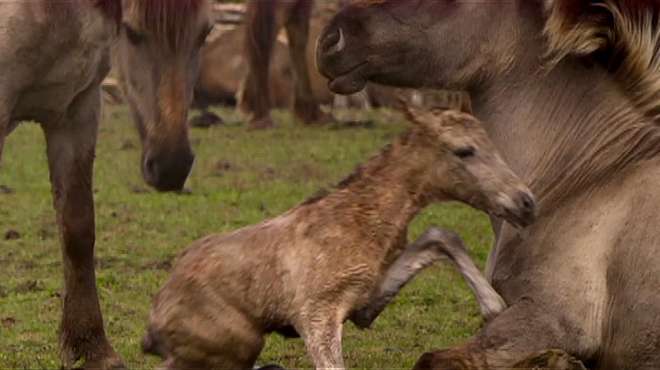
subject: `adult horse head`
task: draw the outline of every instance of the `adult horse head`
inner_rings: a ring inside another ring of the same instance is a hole
[[[529,184],[539,201],[539,220],[521,233],[495,220],[496,244],[489,258],[486,274],[511,307],[486,325],[475,338],[463,346],[427,354],[418,362],[417,369],[472,369],[511,368],[522,362],[545,368],[555,356],[542,356],[527,362],[526,358],[549,349],[561,349],[600,369],[660,369],[660,290],[660,250],[657,244],[660,200],[656,185],[660,180],[660,2],[648,0],[519,0],[505,1],[435,0],[357,0],[336,15],[317,42],[317,64],[335,92],[350,93],[359,90],[369,81],[408,87],[454,88],[471,93],[475,115],[489,122],[487,131],[509,164]]]
[[[143,145],[142,174],[147,183],[161,191],[181,190],[192,168],[194,157],[188,136],[187,117],[199,66],[199,51],[210,29],[209,19],[205,8],[209,5],[203,0],[123,0],[124,10],[120,37],[115,49],[115,58],[118,65],[126,96]]]

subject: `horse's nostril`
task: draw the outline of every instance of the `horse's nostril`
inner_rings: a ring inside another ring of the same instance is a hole
[[[321,42],[321,47],[323,52],[327,55],[331,55],[340,52],[344,49],[346,45],[345,38],[343,32],[341,28],[336,28],[325,35]]]
[[[524,209],[529,212],[533,212],[535,207],[535,201],[532,196],[526,193],[522,193],[520,197],[520,203],[523,209]]]

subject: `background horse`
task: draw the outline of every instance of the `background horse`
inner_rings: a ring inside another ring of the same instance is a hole
[[[510,368],[536,352],[556,348],[578,357],[596,370],[660,369],[660,228],[660,196],[656,188],[660,180],[660,6],[657,1],[607,0],[564,0],[488,2],[429,0],[407,1],[355,1],[336,16],[319,40],[317,54],[320,71],[329,78],[334,92],[351,93],[361,89],[367,81],[404,86],[466,89],[472,95],[475,114],[489,121],[488,132],[514,170],[531,184],[532,191],[539,197],[539,221],[523,233],[495,220],[497,240],[486,269],[491,281],[510,306],[465,345],[424,355],[418,364],[419,369],[477,369]],[[548,367],[537,360],[535,366]]]
[[[62,242],[64,275],[63,316],[60,329],[61,357],[65,367],[71,367],[82,357],[87,368],[123,367],[122,361],[106,339],[95,280],[94,263],[95,230],[92,173],[100,109],[100,84],[110,67],[110,45],[116,41],[118,58],[123,61],[122,72],[127,83],[127,93],[144,145],[144,170],[147,181],[158,189],[169,190],[182,187],[192,164],[192,155],[186,129],[186,116],[196,72],[197,52],[207,32],[206,3],[202,0],[93,0],[58,2],[41,0],[24,2],[1,2],[0,9],[3,24],[0,28],[0,66],[5,73],[0,78],[0,154],[6,136],[23,120],[33,120],[41,123],[46,139],[48,160],[55,208]]]
[[[246,31],[245,40],[245,51],[249,69],[239,96],[239,104],[241,108],[249,117],[249,126],[253,128],[263,128],[272,127],[273,123],[270,115],[271,103],[269,82],[270,61],[278,32],[282,27],[286,27],[294,84],[294,112],[297,118],[305,123],[319,123],[329,120],[329,116],[323,114],[319,108],[318,102],[314,97],[306,55],[309,31],[309,21],[314,3],[314,0],[296,0],[292,1],[282,0],[249,0],[247,7]]]

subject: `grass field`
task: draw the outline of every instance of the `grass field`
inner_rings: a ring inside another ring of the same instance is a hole
[[[112,342],[132,369],[154,368],[158,359],[142,356],[139,347],[152,297],[166,277],[172,258],[190,242],[206,234],[231,230],[276,215],[303,200],[321,188],[335,183],[405,128],[401,118],[388,112],[368,113],[375,124],[369,128],[303,127],[293,124],[289,113],[276,113],[277,129],[263,132],[248,132],[233,112],[223,111],[228,124],[207,129],[193,129],[191,134],[197,157],[194,170],[187,184],[190,194],[160,194],[148,189],[141,179],[139,169],[140,147],[125,107],[113,107],[106,110],[100,134],[95,169],[95,190],[97,225],[96,249],[98,282],[107,330]],[[59,369],[57,331],[60,313],[62,281],[61,260],[50,194],[43,136],[37,124],[23,124],[7,140],[0,170],[0,330],[0,369]],[[475,332],[482,322],[476,303],[462,279],[449,267],[440,265],[430,269],[413,282],[376,322],[372,330],[360,331],[348,323],[344,338],[345,363],[351,368],[408,369],[424,351],[461,342]],[[464,237],[479,265],[483,266],[492,238],[487,216],[456,204],[429,207],[412,225],[410,239],[432,224],[456,230]],[[269,340],[259,362],[275,362],[289,368],[310,368],[301,340],[288,341],[274,335]]]

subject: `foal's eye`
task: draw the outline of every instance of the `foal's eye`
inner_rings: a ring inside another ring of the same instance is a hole
[[[143,42],[145,38],[145,36],[137,31],[127,24],[123,24],[125,32],[127,37],[132,44],[137,45]]]
[[[465,159],[472,157],[475,155],[476,150],[474,147],[470,146],[469,147],[465,147],[457,149],[453,152],[458,158]]]

